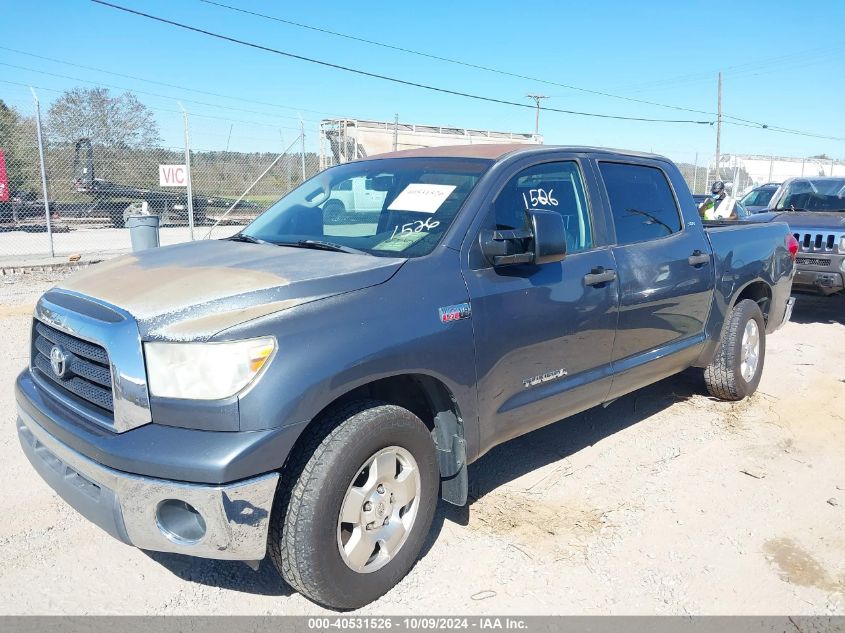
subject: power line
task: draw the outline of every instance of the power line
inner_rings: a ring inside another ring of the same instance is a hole
[[[514,107],[534,109],[532,105],[513,101],[458,91],[363,70],[280,50],[217,33],[104,1],[105,0],[90,0],[97,4],[197,33],[222,40],[290,58],[359,75],[417,88]],[[544,111],[606,119],[648,122],[686,124],[713,125],[710,120],[666,119],[626,116],[543,107]]]
[[[764,130],[770,131],[821,139],[826,140],[845,141],[845,137],[837,137],[824,135],[788,128],[783,128],[775,126],[767,126]],[[762,129],[755,125],[751,125],[743,123],[731,121],[723,121],[723,124],[758,129]]]
[[[270,123],[248,120],[191,112],[191,117],[196,117],[244,124],[247,125],[270,128],[275,130],[282,129],[299,132],[301,128],[274,124]],[[41,90],[58,94],[62,94],[65,90],[30,84],[0,79],[0,83],[18,86],[25,88],[34,88]],[[169,113],[181,115],[182,111],[154,106],[146,106],[151,110],[157,112]]]
[[[213,0],[198,0],[206,4],[308,30],[422,57],[506,76],[542,83],[581,92],[642,104],[707,115],[716,116],[715,112],[668,104],[616,94],[601,90],[587,88],[535,77],[417,50],[361,37],[237,7]],[[800,135],[840,140],[832,137],[792,130],[747,119],[728,114],[722,113],[723,122],[730,123],[727,119],[747,124],[743,127],[754,127],[787,133],[795,133]],[[752,74],[759,68],[785,60],[794,59],[793,55],[785,55],[755,62],[750,62],[729,66],[727,70],[733,75]],[[659,85],[666,83],[675,84],[679,81],[694,77],[693,81],[711,80],[713,73],[697,73],[676,78],[641,84],[642,86]],[[822,52],[828,54],[840,50],[840,46],[827,46],[807,50],[799,54],[810,55]]]
[[[734,77],[749,76],[771,72],[779,72],[788,67],[801,68],[807,65],[814,64],[832,57],[837,57],[843,55],[842,45],[836,46],[827,46],[804,50],[795,54],[782,55],[752,62],[727,66],[723,68],[724,74]],[[713,76],[718,70],[699,72],[644,82],[620,86],[615,89],[632,90],[639,92],[661,87],[665,85],[679,85],[712,81]],[[799,57],[811,56],[811,61],[803,62]],[[760,70],[770,66],[776,66],[771,70]]]
[[[557,86],[581,92],[619,99],[637,103],[714,116],[713,112],[688,108],[615,94],[600,90],[596,90],[529,76],[460,60],[437,55],[339,32],[236,7],[212,0],[199,0],[203,3],[306,29],[389,49],[498,74]],[[840,139],[832,137],[785,128],[722,113],[722,118],[746,124],[744,127],[756,127],[778,132],[791,133],[819,138]],[[756,70],[760,67],[776,62],[789,56],[772,58],[761,62],[751,62],[730,66],[729,69],[741,74]],[[814,54],[820,51],[830,52],[840,50],[836,47],[822,47],[805,51],[804,54]]]
[[[688,112],[716,116],[713,112],[639,99],[544,79],[456,59],[377,41],[302,23],[229,5],[211,0],[198,0],[203,3],[305,29],[405,53],[478,70],[530,81],[564,88],[585,93],[637,103]]]
[[[122,86],[56,73],[0,62],[0,66],[8,67],[44,75],[101,86],[114,89],[132,91],[144,95],[171,100],[177,99],[177,97],[133,89]],[[178,98],[188,103],[193,103],[199,105],[255,114],[275,118],[294,119],[299,121],[299,117],[270,113],[223,105],[183,98]],[[317,120],[309,119],[305,119],[309,122],[317,123]]]
[[[74,63],[64,60],[44,56],[3,46],[0,46],[0,50],[4,50],[42,60],[61,64],[73,67],[102,73],[124,78],[186,91],[258,105],[274,107],[302,112],[332,116],[338,116],[334,113],[279,104],[212,92],[178,85],[137,76],[116,72],[93,66]]]

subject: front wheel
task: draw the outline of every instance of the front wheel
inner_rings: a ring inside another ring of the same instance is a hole
[[[735,401],[741,400],[755,392],[760,382],[765,356],[765,322],[759,306],[752,300],[744,300],[736,304],[728,316],[715,356],[704,372],[706,385],[711,395],[722,400]]]
[[[348,405],[324,419],[296,450],[299,459],[283,469],[271,523],[269,551],[274,564],[287,582],[305,596],[323,605],[340,609],[359,608],[383,595],[406,575],[416,561],[430,528],[437,502],[439,475],[435,448],[429,430],[417,416],[402,407],[369,401],[359,401]]]

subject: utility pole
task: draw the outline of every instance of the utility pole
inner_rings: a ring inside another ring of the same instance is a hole
[[[716,142],[715,163],[716,173],[715,180],[720,180],[720,149],[721,135],[722,113],[722,73],[718,72],[718,77],[717,114],[716,131]]]
[[[535,135],[539,135],[539,125],[540,103],[541,100],[550,98],[548,96],[532,93],[526,95],[527,98],[534,100],[536,108],[535,115]]]

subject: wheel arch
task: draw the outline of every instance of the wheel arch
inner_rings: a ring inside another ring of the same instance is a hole
[[[706,368],[713,359],[732,310],[741,301],[747,299],[754,301],[760,307],[767,330],[773,298],[772,284],[759,277],[755,277],[732,293],[728,292],[716,297],[712,308],[707,327],[708,338],[699,356],[693,364],[694,367]],[[717,286],[716,293],[720,292]]]
[[[768,325],[769,316],[772,300],[772,290],[770,284],[761,279],[755,279],[744,286],[740,291],[736,293],[729,308],[732,309],[741,301],[747,299],[754,301],[759,306],[764,318],[764,322]]]
[[[441,480],[441,498],[456,505],[465,505],[468,489],[466,441],[464,431],[464,422],[458,402],[447,385],[434,376],[418,373],[403,373],[373,380],[350,389],[327,404],[303,430],[297,444],[313,425],[331,411],[347,403],[357,400],[373,400],[406,408],[420,418],[429,429],[437,451]],[[291,452],[296,451],[298,447],[294,445]]]

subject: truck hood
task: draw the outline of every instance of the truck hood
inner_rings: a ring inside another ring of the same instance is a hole
[[[791,228],[812,229],[827,229],[845,231],[845,212],[822,212],[803,211],[799,212],[772,212],[759,215],[771,216],[772,220],[786,222]]]
[[[401,259],[220,240],[194,242],[149,250],[103,262],[69,278],[57,287],[98,299],[123,309],[137,319],[143,338],[175,340],[204,340],[225,329],[246,321],[319,299],[376,285],[387,281],[406,260]]]

